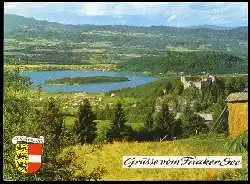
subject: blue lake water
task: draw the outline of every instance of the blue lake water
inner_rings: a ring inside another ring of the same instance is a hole
[[[141,84],[149,83],[153,81],[158,79],[158,78],[150,76],[134,74],[135,73],[113,72],[106,71],[76,70],[68,70],[58,71],[55,70],[51,71],[28,71],[20,72],[21,75],[30,77],[31,81],[32,81],[34,86],[41,84],[43,88],[44,91],[59,92],[59,91],[68,92],[72,92],[76,91],[81,92],[107,92],[113,90],[130,87],[135,87]],[[93,83],[77,85],[48,85],[44,83],[47,80],[60,78],[67,77],[80,77],[80,76],[84,77],[95,76],[105,76],[118,77],[122,76],[127,77],[130,81],[113,82],[97,83]]]

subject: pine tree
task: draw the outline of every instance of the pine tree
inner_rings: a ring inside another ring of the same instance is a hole
[[[94,140],[96,136],[96,122],[93,121],[96,119],[96,115],[92,112],[91,107],[89,103],[88,99],[84,99],[84,103],[81,105],[80,106],[78,116],[78,120],[75,121],[74,131],[76,136],[76,142],[83,144],[84,143],[92,143]]]
[[[120,129],[124,128],[125,122],[126,122],[125,115],[123,110],[122,105],[121,103],[117,103],[115,108],[114,111],[114,115],[112,119],[112,123],[113,122],[115,127],[122,128]]]
[[[146,130],[152,130],[153,128],[153,122],[152,113],[148,113],[146,117],[146,120],[144,126]]]
[[[145,130],[150,131],[148,130],[152,130],[154,125],[153,119],[152,115],[153,117],[154,109],[154,105],[153,107],[149,113],[147,114],[144,126],[145,128]]]
[[[114,139],[119,140],[123,138],[126,138],[131,130],[131,128],[125,125],[126,119],[125,120],[125,115],[123,110],[122,105],[119,101],[115,106],[112,119],[112,127],[107,134],[108,139]]]
[[[173,136],[172,134],[173,130],[172,132],[174,125],[174,118],[170,111],[169,112],[169,108],[167,104],[168,103],[163,103],[161,109],[161,110],[156,117],[156,127],[155,127],[157,131],[163,132],[169,136],[167,137],[171,137]]]

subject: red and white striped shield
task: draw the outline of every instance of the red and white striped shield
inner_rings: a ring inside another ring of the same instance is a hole
[[[35,138],[24,136],[16,136],[12,138],[12,143],[16,145],[15,160],[15,164],[18,170],[24,173],[27,173],[32,174],[38,172],[42,165],[42,146],[44,142],[44,137],[42,136],[38,137],[40,138]],[[18,142],[22,142],[23,143],[18,143]]]
[[[18,170],[24,173],[28,173],[30,174],[38,172],[42,165],[42,159],[41,161],[42,155],[42,145],[44,144],[34,143],[36,144],[31,143],[29,144],[21,143],[17,144],[17,142],[14,142],[16,145],[15,164]]]
[[[41,158],[42,154],[42,144],[28,144],[28,166],[27,173],[34,173],[36,172],[41,168],[42,164]]]

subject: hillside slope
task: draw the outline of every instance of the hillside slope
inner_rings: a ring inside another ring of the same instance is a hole
[[[224,145],[228,142],[224,137],[214,136],[207,137],[206,135],[174,141],[156,142],[122,142],[124,143],[117,142],[110,144],[106,144],[102,147],[91,152],[91,147],[87,145],[70,147],[66,148],[59,157],[64,158],[71,151],[76,154],[76,163],[80,164],[84,163],[87,170],[89,172],[94,168],[98,166],[104,167],[107,170],[103,177],[104,180],[225,180],[225,179],[229,180],[236,177],[240,178],[243,174],[243,170],[235,169],[172,169],[166,168],[162,169],[128,169],[122,168],[122,156],[149,156],[184,156],[191,155],[189,156],[202,155],[229,155]],[[237,152],[229,154],[232,155],[243,155],[243,168],[247,170],[247,162],[248,160],[247,153],[235,153]],[[79,174],[80,170],[75,168],[75,172]]]

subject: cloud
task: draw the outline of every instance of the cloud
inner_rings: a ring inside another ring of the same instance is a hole
[[[82,13],[85,15],[89,16],[100,15],[104,15],[108,13],[108,8],[104,2],[100,2],[92,3],[88,2],[84,4],[82,9]]]
[[[4,13],[15,14],[26,16],[31,16],[39,12],[40,13],[44,13],[44,14],[48,13],[59,12],[66,12],[70,11],[73,12],[79,10],[79,4],[75,3],[65,2],[23,2],[9,2],[4,4]]]
[[[177,15],[173,15],[168,18],[168,22],[170,22],[175,19],[176,19]]]
[[[148,25],[152,24],[157,25],[164,23],[164,25],[177,26],[184,26],[205,24],[228,25],[235,26],[233,25],[247,24],[248,16],[248,3],[242,2],[72,2],[10,2],[4,4],[4,12],[40,19],[44,19],[54,21],[60,20],[63,23],[84,23],[86,22],[91,23],[113,24],[111,23],[117,24],[122,23],[136,24],[140,21]],[[137,18],[135,20],[131,19],[131,15]]]
[[[91,2],[87,2],[82,5],[82,11],[83,15],[90,16],[98,16],[107,15],[111,16],[124,15],[150,15],[159,13],[168,3],[163,3],[141,2],[126,2],[122,3],[106,2],[107,3],[101,2],[94,2],[96,3]]]

